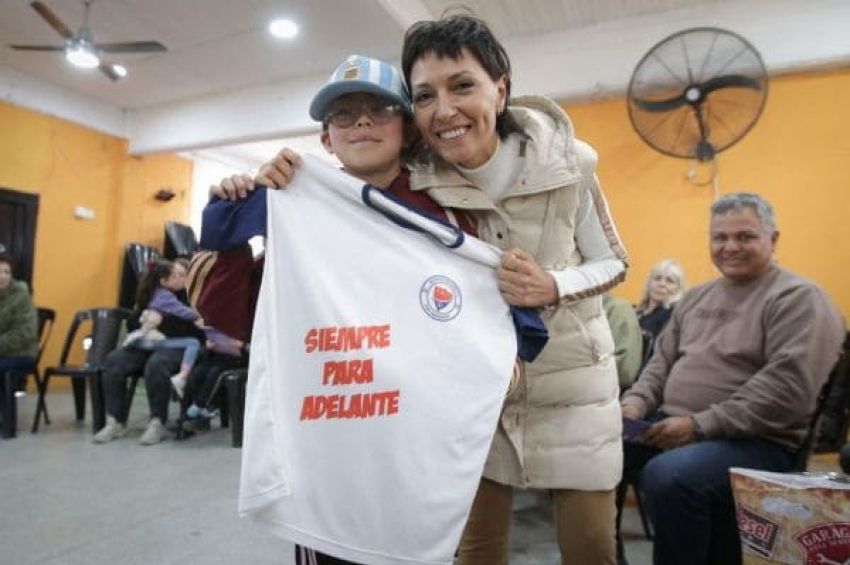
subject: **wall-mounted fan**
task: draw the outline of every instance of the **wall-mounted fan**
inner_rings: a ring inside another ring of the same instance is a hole
[[[718,28],[701,27],[684,30],[665,38],[650,49],[637,64],[628,88],[628,111],[633,127],[643,140],[658,151],[671,156],[712,163],[712,182],[716,179],[715,155],[736,143],[751,129],[762,112],[767,96],[767,72],[760,55],[751,44],[737,34]]]
[[[82,25],[75,33],[51,10],[43,2],[37,1],[31,2],[32,8],[58,33],[65,39],[65,44],[61,46],[45,45],[9,45],[12,49],[28,51],[47,51],[64,52],[66,57],[71,63],[84,68],[91,68],[98,67],[102,73],[114,81],[122,78],[121,67],[105,61],[99,56],[104,53],[110,54],[125,53],[149,53],[166,52],[166,47],[157,41],[141,41],[110,43],[95,43],[89,27],[89,14],[90,6],[93,0],[83,0],[84,8],[84,16]]]

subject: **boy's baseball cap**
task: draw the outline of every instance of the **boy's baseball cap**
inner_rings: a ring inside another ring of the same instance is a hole
[[[314,97],[309,108],[309,114],[315,121],[323,121],[332,102],[340,96],[351,93],[366,92],[384,97],[400,105],[405,113],[411,114],[410,104],[407,90],[398,68],[386,62],[360,55],[350,55],[334,72],[325,86],[320,89]]]

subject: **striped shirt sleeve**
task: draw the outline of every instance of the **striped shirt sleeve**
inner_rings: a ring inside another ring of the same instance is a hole
[[[562,301],[571,302],[606,292],[624,280],[627,267],[627,255],[615,227],[606,201],[594,175],[592,182],[583,184],[576,221],[575,235],[577,248],[584,261],[579,265],[549,272],[554,277]]]

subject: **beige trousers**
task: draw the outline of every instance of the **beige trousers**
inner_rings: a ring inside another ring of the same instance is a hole
[[[551,493],[553,502],[553,516],[562,565],[616,565],[615,520],[615,491],[587,491],[552,489]],[[481,480],[461,542],[458,565],[508,565],[509,534],[512,516],[512,487],[499,484],[486,479]]]

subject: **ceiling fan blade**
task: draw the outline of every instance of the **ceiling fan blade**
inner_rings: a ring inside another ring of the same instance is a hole
[[[122,77],[118,74],[117,74],[113,68],[112,63],[101,61],[98,68],[106,76],[113,81],[119,81]]]
[[[762,90],[762,85],[760,81],[749,76],[736,74],[724,75],[712,78],[705,82],[700,88],[704,96],[714,91],[722,88],[733,87],[747,88],[753,90]]]
[[[8,47],[18,50],[27,51],[55,51],[60,52],[65,50],[65,46],[58,46],[36,45],[9,45]]]
[[[66,39],[73,37],[73,33],[58,16],[43,3],[39,1],[33,1],[31,4],[32,8],[59,34]]]
[[[153,41],[138,41],[134,42],[99,43],[94,46],[103,53],[143,53],[166,52],[167,48],[159,42]]]
[[[665,112],[676,109],[688,103],[686,98],[683,94],[673,98],[662,100],[649,100],[634,98],[632,100],[637,107],[648,112]]]

